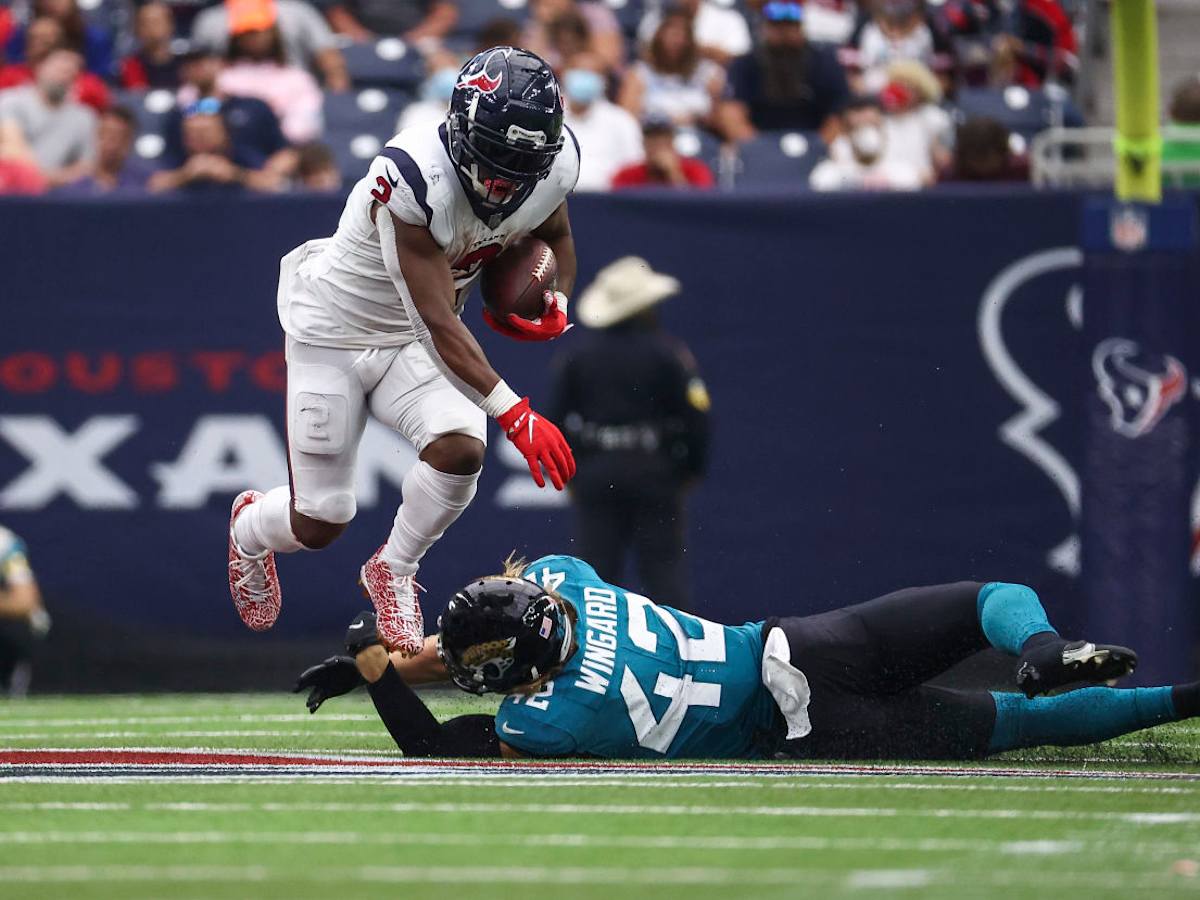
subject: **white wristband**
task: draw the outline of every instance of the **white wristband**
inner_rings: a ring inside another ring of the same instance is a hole
[[[496,418],[520,402],[521,398],[501,379],[492,390],[479,404],[485,413],[491,417]]]

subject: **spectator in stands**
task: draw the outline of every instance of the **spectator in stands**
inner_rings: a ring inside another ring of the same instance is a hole
[[[58,22],[62,29],[62,46],[80,54],[84,61],[84,69],[102,78],[109,78],[114,74],[113,35],[106,29],[86,21],[76,0],[32,0],[27,24],[39,18],[49,18]],[[20,61],[27,56],[27,26],[15,28],[8,42],[6,56],[9,61]]]
[[[870,17],[863,20],[840,55],[841,61],[853,74],[852,83],[856,91],[863,94],[877,94],[887,84],[887,66],[898,58],[921,61],[942,78],[949,79],[953,68],[953,55],[949,39],[927,12],[923,0],[871,0]]]
[[[953,136],[953,123],[949,114],[938,105],[942,98],[941,86],[937,78],[924,64],[914,60],[897,60],[888,66],[888,82],[880,96],[886,115],[887,144],[891,158],[904,160],[921,171],[924,184],[933,183],[936,173],[949,165]]]
[[[243,6],[230,21],[231,37],[226,66],[217,77],[217,88],[223,94],[245,97],[256,97],[267,103],[279,119],[283,133],[292,144],[304,143],[319,137],[323,129],[322,114],[323,97],[315,78],[305,69],[287,64],[273,8],[267,1]]]
[[[612,187],[618,189],[653,186],[661,187],[706,189],[714,187],[715,181],[712,172],[702,161],[681,156],[674,147],[676,129],[668,118],[650,118],[643,124],[643,150],[645,161],[627,166],[617,171],[613,178]]]
[[[1188,163],[1200,168],[1200,76],[1193,76],[1177,86],[1172,94],[1169,106],[1169,123],[1173,128],[1164,141],[1162,161],[1166,163]],[[1200,175],[1193,174],[1181,177],[1169,176],[1167,181],[1177,186],[1193,188],[1200,185]]]
[[[590,51],[604,62],[606,73],[617,73],[623,68],[625,61],[624,39],[618,22],[610,7],[596,0],[530,0],[531,15],[517,44],[543,57],[555,70],[561,70],[563,63],[577,52]],[[579,39],[583,35],[587,46],[561,46],[564,40]],[[579,20],[585,23],[583,29],[579,28]]]
[[[32,83],[34,79],[33,71],[53,50],[68,49],[62,25],[57,20],[47,17],[32,20],[26,32],[25,49],[25,62],[0,66],[0,90]],[[98,111],[105,109],[110,103],[110,92],[103,80],[93,73],[81,70],[72,85],[71,94],[74,99],[89,106]]]
[[[1012,152],[1009,132],[1000,121],[985,117],[968,119],[957,128],[952,161],[939,180],[946,182],[961,181],[976,182],[1026,182],[1030,179],[1027,161]]]
[[[665,10],[681,12],[690,22],[695,43],[703,55],[724,65],[734,58],[750,52],[752,42],[749,27],[741,12],[727,5],[721,5],[710,0],[674,0]],[[643,18],[638,27],[639,42],[645,45],[653,40],[664,18],[664,10],[660,7],[653,7]]]
[[[21,697],[27,693],[30,680],[30,662],[34,648],[49,630],[50,624],[34,574],[28,563],[24,543],[8,529],[0,527],[0,690],[12,697]]]
[[[402,110],[397,123],[396,130],[401,131],[407,128],[439,124],[446,119],[450,99],[461,67],[457,58],[451,54],[442,51],[430,57],[428,67],[430,72],[419,88],[417,100],[409,104]]]
[[[494,18],[485,23],[474,37],[474,46],[469,55],[473,56],[487,49],[497,46],[524,46],[522,26],[510,18]]]
[[[54,50],[35,69],[35,84],[10,89],[0,94],[0,121],[14,122],[31,149],[34,160],[51,188],[72,182],[88,172],[95,154],[95,112],[71,99],[69,95],[72,84],[82,68],[82,58],[70,50]]]
[[[806,37],[803,25],[804,7],[791,0],[771,0],[762,8],[761,41],[753,53],[734,59],[729,72],[730,98],[722,104],[720,112],[723,133],[736,140],[749,140],[759,131],[821,129],[830,140],[836,126],[838,113],[849,97],[849,88],[843,71],[831,50],[811,44]]]
[[[152,0],[138,8],[135,16],[134,33],[137,43],[137,51],[122,60],[120,68],[120,85],[128,90],[141,90],[150,88],[177,89],[180,85],[180,63],[172,47],[175,31],[173,15],[170,7],[161,0]]]
[[[597,54],[581,53],[571,59],[563,75],[562,86],[567,100],[565,121],[579,143],[581,159],[579,178],[575,189],[581,191],[605,191],[611,187],[614,175],[623,168],[643,160],[643,137],[636,119],[626,110],[608,100],[605,95],[605,64]]]
[[[300,67],[321,78],[327,91],[341,92],[350,88],[350,80],[343,55],[327,22],[313,6],[300,0],[227,0],[224,4],[214,5],[197,16],[192,29],[192,41],[223,56],[228,52],[231,34],[231,21],[257,14],[261,18],[272,18],[279,30],[286,60],[289,64]],[[274,15],[264,15],[260,10],[265,6],[272,10]]]
[[[1011,15],[1005,15],[1003,9],[997,9],[994,18],[999,21],[1011,21],[1010,28],[995,38],[993,45],[992,83],[996,85],[1019,84],[1036,89],[1048,81],[1064,84],[1073,83],[1078,67],[1078,46],[1072,23],[1058,0],[1018,0]],[[995,0],[989,0],[989,5],[997,6]]]
[[[342,188],[342,177],[332,150],[325,143],[313,142],[298,149],[297,186],[302,190],[320,193],[340,193]]]
[[[357,42],[371,41],[380,36],[402,37],[408,42],[435,47],[451,31],[458,20],[458,7],[450,0],[334,0],[324,6],[329,21],[335,31]]]
[[[275,192],[285,189],[286,181],[279,172],[268,168],[257,169],[241,165],[235,154],[235,150],[221,113],[221,102],[213,98],[206,98],[195,103],[184,112],[182,135],[185,161],[178,169],[155,172],[148,184],[150,190],[157,193],[179,190],[234,193],[246,189],[254,191]]]
[[[725,73],[719,65],[701,56],[694,37],[689,17],[682,11],[671,11],[665,14],[645,53],[645,57],[629,68],[622,83],[618,99],[619,104],[640,120],[666,119],[679,126],[716,127],[715,116],[718,101],[725,87]]]
[[[889,154],[882,106],[873,98],[856,98],[848,103],[842,115],[842,135],[831,144],[828,158],[819,163],[810,176],[810,186],[817,191],[885,191],[916,190],[922,186],[922,172],[906,160],[893,158]]]
[[[290,148],[281,130],[278,119],[266,103],[257,98],[233,96],[220,92],[217,82],[225,64],[222,59],[204,48],[195,48],[183,56],[181,74],[185,82],[177,94],[177,106],[164,125],[165,146],[161,161],[166,168],[179,168],[184,164],[187,155],[183,145],[183,111],[199,100],[208,98],[216,102],[232,145],[232,158],[242,166],[253,169],[270,169],[284,179],[293,177],[296,167],[296,152]]]
[[[0,118],[0,195],[31,195],[43,193],[48,186],[38,167],[30,147],[16,122]]]
[[[137,133],[137,123],[133,114],[125,107],[113,106],[99,116],[96,138],[96,159],[89,173],[83,178],[65,187],[64,191],[74,194],[143,193],[153,170],[131,154]]]

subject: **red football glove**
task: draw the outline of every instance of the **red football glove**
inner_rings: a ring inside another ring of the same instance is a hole
[[[576,468],[571,449],[559,430],[554,424],[531,410],[527,396],[496,418],[506,435],[526,459],[533,479],[540,488],[546,485],[541,470],[543,466],[555,489],[561,491],[566,483],[574,476]]]
[[[485,306],[482,310],[483,319],[492,329],[505,336],[518,341],[548,341],[560,336],[573,326],[567,322],[567,297],[560,292],[545,291],[543,295],[545,306],[542,316],[531,321],[511,313],[504,319],[499,319]]]

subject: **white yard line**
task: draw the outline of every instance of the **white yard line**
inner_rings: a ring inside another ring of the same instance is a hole
[[[184,812],[374,813],[483,814],[685,816],[805,817],[860,818],[1017,819],[1052,821],[1084,820],[1146,825],[1200,823],[1200,813],[1186,812],[1161,813],[1156,811],[1102,812],[1074,810],[981,809],[812,806],[720,806],[680,804],[457,803],[425,802],[369,803],[335,802],[274,802],[252,803],[167,802],[143,804],[138,808],[155,811]]]
[[[1007,870],[961,871],[929,869],[857,869],[850,872],[809,868],[768,868],[705,866],[638,868],[607,866],[377,866],[316,868],[298,872],[292,868],[253,866],[58,865],[54,866],[0,866],[0,883],[238,883],[291,882],[351,884],[371,881],[399,888],[406,884],[431,883],[459,886],[464,884],[559,885],[693,885],[699,888],[714,886],[785,886],[810,892],[815,887],[837,887],[894,891],[906,887],[965,887],[1012,885],[1134,891],[1185,889],[1194,886],[1178,878],[1159,874],[1131,874],[1107,871],[1035,871]]]
[[[337,729],[303,730],[232,730],[151,732],[143,731],[108,731],[88,732],[85,739],[102,739],[159,738],[163,739],[190,738],[272,737],[277,738],[328,738],[333,737],[378,738],[390,741],[387,731],[381,727],[371,730],[357,730],[349,731]],[[61,740],[65,735],[49,732],[0,732],[2,740]],[[254,752],[264,752],[261,747]]]
[[[74,728],[108,726],[188,724],[223,722],[233,723],[242,722],[256,723],[271,722],[275,723],[302,722],[314,723],[344,721],[364,722],[377,721],[377,717],[374,713],[354,714],[327,714],[322,711],[318,717],[308,714],[237,714],[190,716],[167,715],[161,716],[106,717],[88,718],[40,718],[6,719],[0,716],[0,735],[10,728]]]
[[[679,835],[659,834],[608,836],[577,833],[525,834],[490,835],[487,844],[517,847],[544,846],[574,848],[757,851],[790,850],[825,851],[890,851],[927,853],[962,852],[1002,853],[1008,855],[1057,855],[1083,852],[1108,853],[1118,849],[1124,853],[1182,853],[1196,849],[1194,843],[1151,841],[1048,839],[1014,841],[982,838],[838,838],[818,836],[745,837],[734,835]],[[475,833],[317,832],[142,831],[0,831],[0,845],[79,844],[229,844],[438,846],[479,846],[480,837]]]
[[[550,778],[556,787],[583,787],[624,788],[631,790],[720,789],[787,791],[824,790],[849,790],[869,792],[906,791],[1093,794],[1110,795],[1190,795],[1200,793],[1200,784],[1187,784],[1179,786],[1143,785],[1114,786],[1086,784],[1045,785],[1033,784],[983,784],[906,782],[886,777],[870,780],[856,778],[843,781],[813,780],[800,776],[794,781],[781,780],[673,779],[657,780],[648,775],[639,775],[635,779],[606,777],[584,778],[570,776]],[[402,782],[387,776],[389,782],[419,786],[479,787],[480,779],[473,777],[426,778],[422,777],[404,778]],[[524,789],[541,792],[545,789],[546,776],[540,774],[537,778],[505,776],[488,778],[486,782],[489,787]],[[28,811],[40,809],[71,808],[72,804],[8,803],[0,802],[0,811]],[[265,784],[304,782],[304,778],[254,779]],[[339,778],[333,784],[351,783],[357,779]],[[318,784],[330,783],[319,775],[311,783]],[[129,783],[137,779],[122,779],[120,783]],[[81,809],[89,808],[87,804],[78,804]]]

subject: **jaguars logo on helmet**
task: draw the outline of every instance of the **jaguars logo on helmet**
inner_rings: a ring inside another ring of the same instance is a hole
[[[477,54],[461,69],[451,99],[447,123],[447,150],[477,216],[494,227],[508,214],[517,209],[550,172],[555,159],[564,144],[563,103],[557,80],[546,62],[531,52],[511,47],[495,47]]]
[[[438,652],[452,679],[460,688],[478,694],[489,692],[507,693],[516,687],[533,682],[567,659],[573,646],[573,627],[564,603],[531,581],[503,576],[493,576],[474,582],[454,595],[439,621]]]

